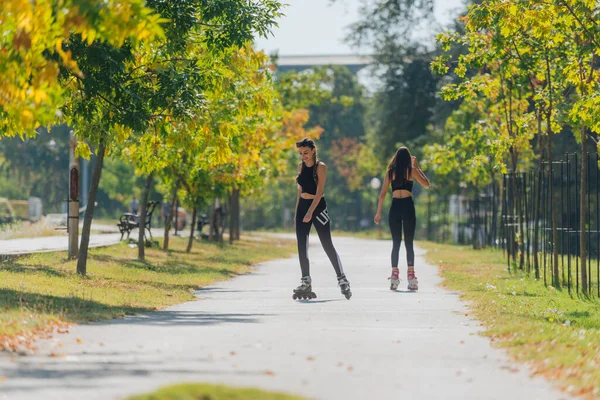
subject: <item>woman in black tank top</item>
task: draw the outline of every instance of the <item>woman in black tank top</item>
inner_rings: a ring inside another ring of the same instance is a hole
[[[412,191],[415,179],[424,187],[429,189],[429,181],[417,164],[416,157],[412,157],[407,147],[400,147],[391,160],[386,170],[384,182],[380,195],[376,214],[374,220],[377,225],[380,221],[383,203],[391,183],[393,199],[389,214],[389,225],[393,240],[393,246],[391,256],[392,271],[390,289],[395,291],[400,283],[398,266],[399,260],[399,252],[403,234],[404,233],[407,261],[407,271],[408,289],[412,291],[418,290],[418,281],[414,271],[414,252],[413,243],[416,226],[416,219],[414,203],[412,197]]]
[[[302,273],[301,284],[294,290],[293,299],[311,299],[317,297],[312,290],[312,285],[310,273],[310,266],[308,256],[308,241],[311,228],[314,224],[322,245],[334,268],[342,294],[349,300],[351,296],[350,285],[344,273],[339,256],[332,242],[330,229],[331,221],[324,196],[324,188],[327,172],[326,165],[317,159],[317,151],[314,141],[308,138],[296,143],[296,146],[302,159],[298,167],[298,175],[296,179],[298,190],[295,218],[294,216],[298,247],[299,259]]]

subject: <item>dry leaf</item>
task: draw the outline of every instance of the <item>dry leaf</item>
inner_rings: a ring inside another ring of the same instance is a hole
[[[80,344],[82,343],[82,339],[80,338],[78,338],[76,339],[77,343],[81,343]]]
[[[264,372],[266,373],[265,374],[270,376],[274,376],[276,374],[272,371],[268,370]]]

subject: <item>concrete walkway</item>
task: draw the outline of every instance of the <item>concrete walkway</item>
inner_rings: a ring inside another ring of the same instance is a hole
[[[387,279],[390,242],[334,238],[355,295],[348,301],[339,294],[333,270],[320,246],[311,241],[313,287],[319,298],[308,303],[291,300],[292,290],[299,282],[300,274],[296,258],[266,262],[253,273],[198,291],[198,300],[150,314],[115,321],[73,327],[69,333],[41,343],[38,355],[10,359],[7,355],[0,355],[0,376],[6,377],[0,384],[0,399],[119,399],[126,395],[147,392],[164,385],[182,382],[216,382],[278,390],[320,399],[500,399],[555,400],[569,397],[555,390],[542,378],[530,378],[526,367],[509,362],[503,351],[491,348],[488,339],[477,335],[478,323],[465,316],[466,309],[456,294],[440,289],[437,268],[425,264],[422,251],[417,252],[417,271],[421,288],[418,293],[390,292]]]
[[[64,251],[68,251],[68,236],[65,235],[61,236],[51,236],[35,238],[24,238],[18,239],[0,240],[0,255],[17,255],[43,252]],[[114,234],[94,234],[90,236],[90,247],[94,247],[105,246],[118,243],[121,235],[112,233]]]

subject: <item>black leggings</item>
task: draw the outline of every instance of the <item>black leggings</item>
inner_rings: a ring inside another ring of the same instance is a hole
[[[400,198],[393,198],[389,214],[389,224],[393,240],[393,246],[391,255],[392,267],[398,268],[400,246],[402,239],[402,233],[404,229],[406,253],[407,255],[407,266],[414,266],[414,252],[413,243],[416,224],[416,219],[414,203],[412,197]]]
[[[334,268],[338,278],[344,276],[341,262],[332,242],[330,227],[330,219],[327,208],[325,199],[322,198],[313,213],[312,220],[306,224],[302,221],[313,201],[312,199],[306,199],[300,198],[296,215],[296,233],[298,246],[298,250],[302,276],[310,276],[310,266],[308,256],[308,251],[309,235],[313,221],[322,245]]]

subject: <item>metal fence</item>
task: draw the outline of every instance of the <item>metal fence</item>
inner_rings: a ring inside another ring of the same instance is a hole
[[[570,292],[574,292],[600,296],[600,209],[600,174],[598,154],[590,156],[588,152],[583,158],[577,154],[565,154],[564,159],[550,163],[544,161],[540,168],[527,172],[506,174],[504,178],[502,205],[503,247],[506,251],[508,264],[534,274],[546,284],[567,288]],[[587,189],[583,199],[586,205],[586,212],[581,216],[581,172],[583,164],[588,168],[584,177]],[[582,272],[581,260],[582,248],[581,235],[582,217],[584,224],[585,246],[588,262]],[[553,229],[553,216],[555,218],[556,234]],[[587,284],[583,285],[584,274]],[[554,196],[554,204],[550,201]]]
[[[540,167],[525,172],[511,172],[476,195],[459,193],[435,199],[425,195],[426,208],[424,230],[421,234],[431,240],[473,245],[474,248],[497,247],[505,251],[508,270],[520,269],[542,280],[545,284],[567,289],[571,293],[584,293],[600,297],[600,174],[598,154],[582,157],[577,154],[565,154],[564,159],[550,163],[544,161]],[[587,210],[581,216],[581,165],[587,165],[585,179],[587,190],[584,198]],[[584,272],[581,263],[581,217],[585,222],[583,231],[586,239],[587,261]],[[556,237],[553,229],[553,214],[556,222]],[[582,271],[585,275],[587,286],[582,283]],[[554,196],[554,207],[551,200]]]

